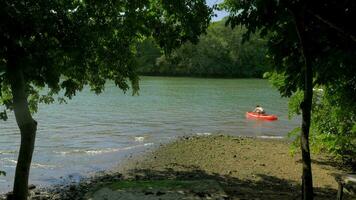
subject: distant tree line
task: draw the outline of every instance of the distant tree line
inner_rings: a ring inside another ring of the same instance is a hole
[[[243,35],[247,30],[242,27],[234,29],[225,26],[225,19],[211,24],[208,29],[206,35],[202,35],[198,44],[186,43],[181,47],[165,55],[155,44],[152,39],[147,39],[137,45],[137,69],[139,74],[144,75],[190,76],[199,77],[216,77],[239,78],[262,78],[264,72],[272,68],[266,56],[267,51],[266,42],[267,40],[260,37],[256,34],[251,35],[251,40],[242,43]]]

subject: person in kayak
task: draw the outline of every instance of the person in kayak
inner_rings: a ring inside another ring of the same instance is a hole
[[[262,106],[256,105],[256,108],[252,111],[259,114],[265,114],[265,110],[261,107]]]

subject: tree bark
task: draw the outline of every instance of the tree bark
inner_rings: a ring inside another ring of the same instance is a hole
[[[8,74],[10,82],[13,98],[13,106],[16,120],[21,133],[21,141],[17,164],[15,174],[13,193],[12,199],[17,200],[27,200],[28,192],[28,182],[31,162],[34,149],[36,132],[37,128],[37,123],[32,117],[29,108],[27,99],[28,95],[26,93],[26,85],[23,73],[21,69],[14,63],[9,60],[8,67]]]
[[[304,98],[302,104],[300,105],[302,110],[301,140],[302,164],[303,164],[302,171],[302,200],[312,200],[314,195],[313,192],[313,186],[312,175],[311,160],[309,144],[309,135],[311,120],[311,113],[313,93],[313,71],[311,61],[308,52],[308,42],[305,29],[304,20],[304,12],[300,12],[295,14],[296,29],[299,39],[301,51],[302,56],[304,61],[304,65],[302,71],[304,74]]]
[[[301,146],[303,165],[302,186],[303,200],[313,200],[313,186],[312,175],[311,160],[309,144],[309,135],[311,120],[311,116],[312,94],[313,96],[312,87],[313,89],[312,82],[312,66],[306,61],[305,83],[304,96],[303,102],[301,106],[302,110],[302,116],[301,139]]]

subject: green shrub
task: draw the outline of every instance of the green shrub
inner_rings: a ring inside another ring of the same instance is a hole
[[[355,164],[356,160],[356,111],[354,103],[348,103],[349,99],[344,99],[345,96],[335,93],[335,89],[328,87],[324,87],[322,88],[315,88],[314,93],[312,111],[312,117],[310,135],[310,140],[311,150],[315,152],[326,152],[336,158],[340,158],[345,162]],[[303,98],[303,93],[299,90],[289,99],[289,116],[292,117],[300,114],[300,110],[299,106]],[[288,135],[295,140],[291,148],[292,153],[295,153],[299,146],[299,139],[300,129],[295,129]]]

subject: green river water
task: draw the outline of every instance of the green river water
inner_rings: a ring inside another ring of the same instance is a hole
[[[287,99],[281,98],[277,90],[271,87],[266,80],[252,79],[209,79],[187,78],[153,77],[141,77],[140,90],[140,96],[131,96],[129,92],[125,94],[108,82],[105,92],[98,96],[86,89],[66,104],[41,105],[39,111],[35,116],[39,124],[35,151],[31,173],[31,183],[42,185],[61,183],[65,177],[76,180],[88,173],[109,169],[120,163],[121,159],[133,152],[141,152],[158,144],[167,142],[179,136],[190,135],[228,134],[233,135],[280,138],[285,136],[294,128],[299,126],[300,119],[288,120],[287,116],[288,110]],[[0,169],[4,169],[9,174],[5,177],[0,177],[0,193],[11,189],[19,142],[19,132],[12,113],[9,113],[10,117],[7,122],[0,122]],[[272,122],[245,119],[245,112],[253,109],[256,104],[262,105],[267,112],[278,116],[279,120]]]

